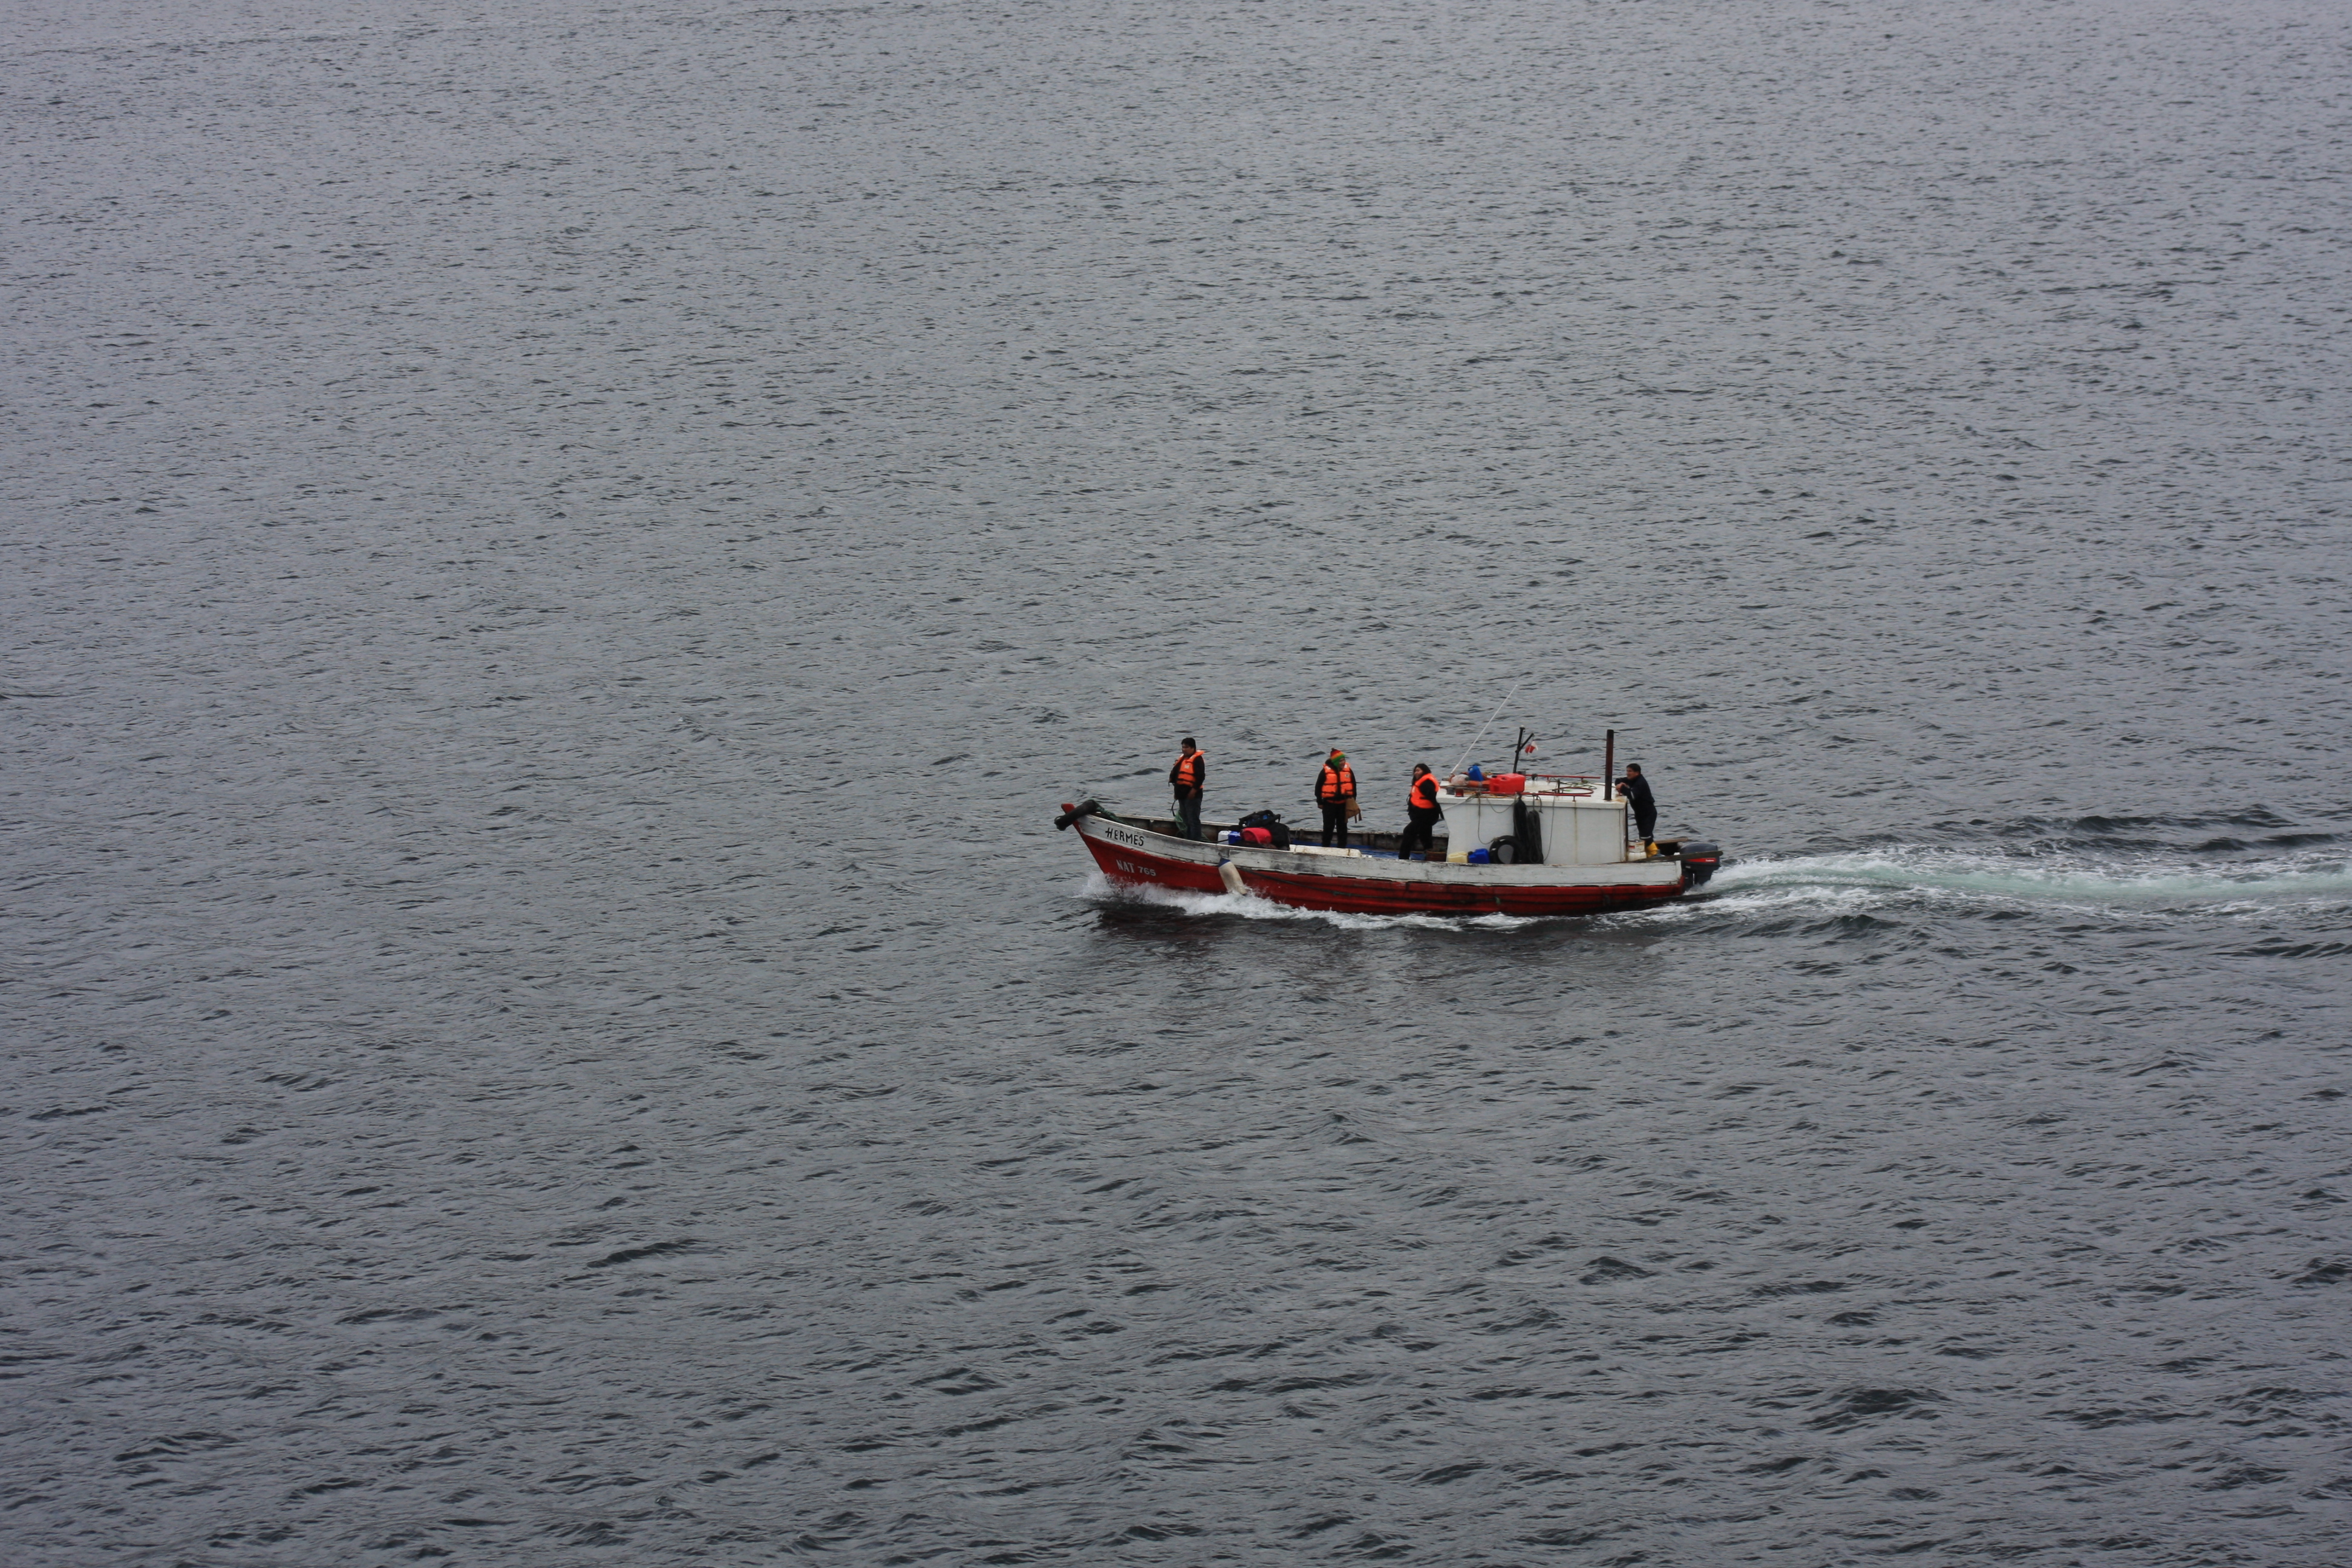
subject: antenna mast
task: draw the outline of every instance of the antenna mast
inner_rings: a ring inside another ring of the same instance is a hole
[[[1460,773],[1469,759],[1470,754],[1483,739],[1484,735],[1525,681],[1524,676],[1512,686],[1466,747],[1448,776]]]

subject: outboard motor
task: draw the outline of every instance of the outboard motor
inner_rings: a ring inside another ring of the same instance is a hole
[[[1709,881],[1719,866],[1721,855],[1719,847],[1711,842],[1689,841],[1680,846],[1679,858],[1684,868],[1685,888],[1702,887]]]

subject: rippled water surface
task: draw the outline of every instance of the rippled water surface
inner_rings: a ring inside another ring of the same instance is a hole
[[[2352,22],[2318,3],[1828,4],[732,5],[37,3],[8,17],[0,802],[6,987],[0,1557],[28,1564],[1207,1563],[2337,1564],[2350,1530],[2352,729],[2345,508],[2352,497]],[[1210,753],[1212,813],[1307,807],[1315,762],[1344,744],[1389,826],[1413,761],[1448,762],[1518,678],[1546,765],[1595,768],[1606,727],[1657,784],[1667,830],[1717,837],[1733,859],[1704,900],[1588,921],[1388,920],[1112,897],[1053,814],[1080,795],[1155,808],[1180,735]]]

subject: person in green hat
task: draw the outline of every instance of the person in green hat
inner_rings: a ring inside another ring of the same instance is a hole
[[[1348,848],[1349,818],[1360,816],[1355,778],[1344,752],[1334,747],[1327,757],[1315,784],[1316,797],[1322,811],[1321,841],[1324,847],[1333,847],[1336,833],[1336,847]]]

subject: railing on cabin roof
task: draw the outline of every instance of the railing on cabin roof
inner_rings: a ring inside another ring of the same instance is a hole
[[[1605,781],[1601,775],[1565,775],[1528,772],[1521,775],[1527,782],[1517,795],[1562,795],[1584,796],[1602,794],[1604,798],[1615,798],[1603,792]],[[1442,787],[1457,795],[1491,795],[1492,777],[1482,780],[1471,780],[1458,776],[1443,782]]]

